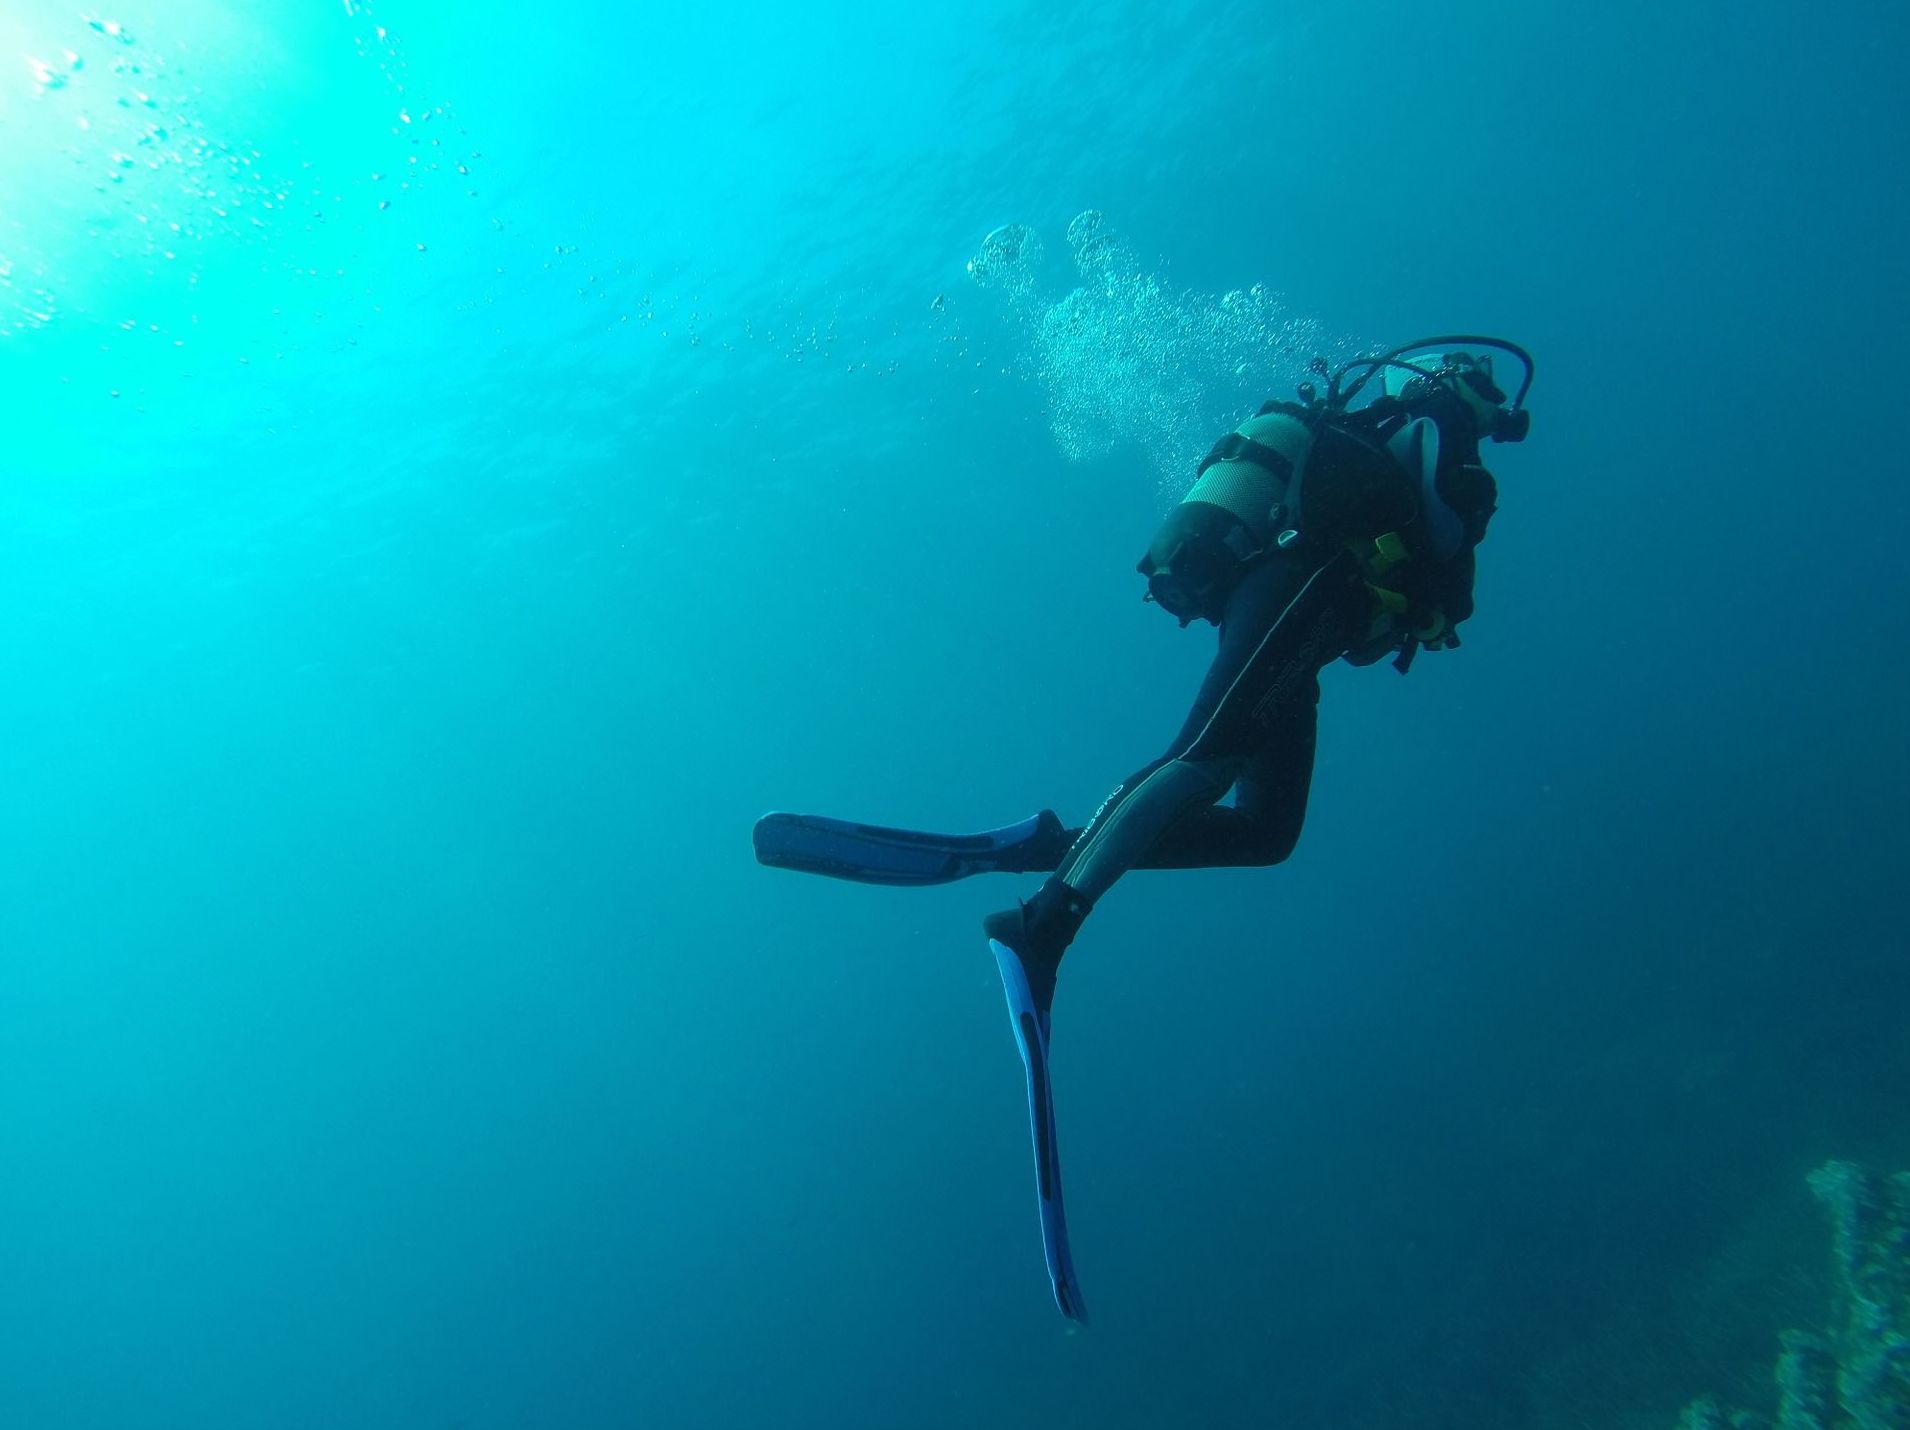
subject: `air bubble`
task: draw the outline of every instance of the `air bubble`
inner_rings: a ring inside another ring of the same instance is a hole
[[[50,92],[64,88],[67,83],[67,75],[46,62],[36,58],[28,57],[27,64],[36,84],[42,92]]]
[[[1011,303],[1024,299],[1033,289],[1042,255],[1042,246],[1037,234],[1024,224],[1007,224],[994,229],[984,239],[980,249],[967,266],[967,270],[978,286],[1003,290]]]
[[[1073,460],[1084,460],[1130,446],[1143,450],[1163,476],[1179,482],[1216,425],[1231,420],[1247,383],[1256,397],[1299,380],[1292,353],[1317,347],[1317,323],[1288,313],[1277,297],[1260,285],[1219,295],[1170,290],[1143,266],[1097,210],[1087,210],[1070,222],[1066,234],[1082,284],[1052,301],[1036,293],[1039,245],[1021,225],[1007,225],[989,234],[969,268],[979,285],[1001,292],[1029,344],[1034,375],[1045,390],[1056,444]]]

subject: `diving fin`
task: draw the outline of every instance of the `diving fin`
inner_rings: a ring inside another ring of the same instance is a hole
[[[1088,1318],[1074,1272],[1067,1235],[1052,1093],[1049,1077],[1050,1006],[1035,994],[1020,956],[1002,941],[991,937],[988,944],[996,959],[1025,1072],[1044,1255],[1056,1305],[1065,1318],[1085,1326]]]
[[[898,829],[802,814],[773,813],[763,816],[752,830],[756,857],[764,865],[873,884],[915,886],[944,883],[987,872],[1039,872],[1053,870],[1068,847],[1068,833],[1055,813],[1047,811],[1003,828],[960,836]]]

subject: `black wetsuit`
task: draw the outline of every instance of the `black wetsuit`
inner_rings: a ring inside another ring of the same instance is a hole
[[[1276,864],[1290,855],[1304,821],[1315,753],[1319,671],[1363,633],[1372,601],[1350,556],[1338,554],[1323,565],[1276,551],[1248,566],[1226,601],[1217,652],[1181,729],[1165,753],[1121,783],[1084,829],[1068,831],[1072,842],[1056,868],[1058,877],[1091,901],[1097,899],[1129,868],[1244,867]],[[1236,793],[1231,807],[1216,803],[1232,788]]]

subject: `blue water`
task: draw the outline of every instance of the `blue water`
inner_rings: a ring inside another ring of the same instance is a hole
[[[1082,4],[814,8],[154,0],[101,11],[15,0],[0,25],[0,1427],[1087,1427],[1664,1427],[1700,1391],[1762,1403],[1777,1331],[1820,1312],[1827,1240],[1802,1175],[1828,1155],[1910,1167],[1905,798],[1903,331],[1910,312],[1903,7]],[[1097,1325],[1069,1334],[1042,1284],[1019,1069],[977,920],[1033,881],[882,891],[757,868],[746,836],[771,807],[969,829],[1055,806],[1076,822],[1175,731],[1211,646],[1142,603],[1133,563],[1200,450],[1265,395],[1288,396],[1308,357],[1449,330],[1504,331],[1538,355],[1531,441],[1489,451],[1503,490],[1463,651],[1328,676],[1310,826],[1283,869],[1135,875],[1103,902],[1067,963],[1054,1044],[1076,1257]],[[968,266],[1003,224],[1035,235],[1008,282],[978,283]],[[1095,210],[1116,256],[1078,268],[1066,230]]]

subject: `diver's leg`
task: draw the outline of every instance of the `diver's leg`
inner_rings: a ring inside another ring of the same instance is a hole
[[[1261,864],[1287,833],[1264,819],[1273,814],[1272,797],[1297,792],[1302,813],[1311,770],[1319,668],[1341,651],[1357,585],[1350,563],[1337,560],[1313,571],[1273,561],[1251,571],[1230,600],[1219,652],[1182,731],[1167,756],[1125,783],[1103,806],[1061,863],[1056,876],[1093,903],[1129,868]],[[1238,781],[1247,807],[1225,811],[1212,807]]]
[[[1233,805],[1196,804],[1182,810],[1133,867],[1143,869],[1172,869],[1270,866],[1288,859],[1298,839],[1306,814],[1315,755],[1317,722],[1317,682],[1314,698],[1296,701],[1270,721],[1264,743],[1238,776]]]
[[[1041,1007],[1051,999],[1058,962],[1093,905],[1127,870],[1138,865],[1187,809],[1212,805],[1241,777],[1295,704],[1317,701],[1317,670],[1342,650],[1358,574],[1349,559],[1337,558],[1316,569],[1282,559],[1267,560],[1248,572],[1229,601],[1218,652],[1187,719],[1168,754],[1128,779],[1106,800],[1036,896],[1020,907],[990,916],[984,931],[1019,955]]]

